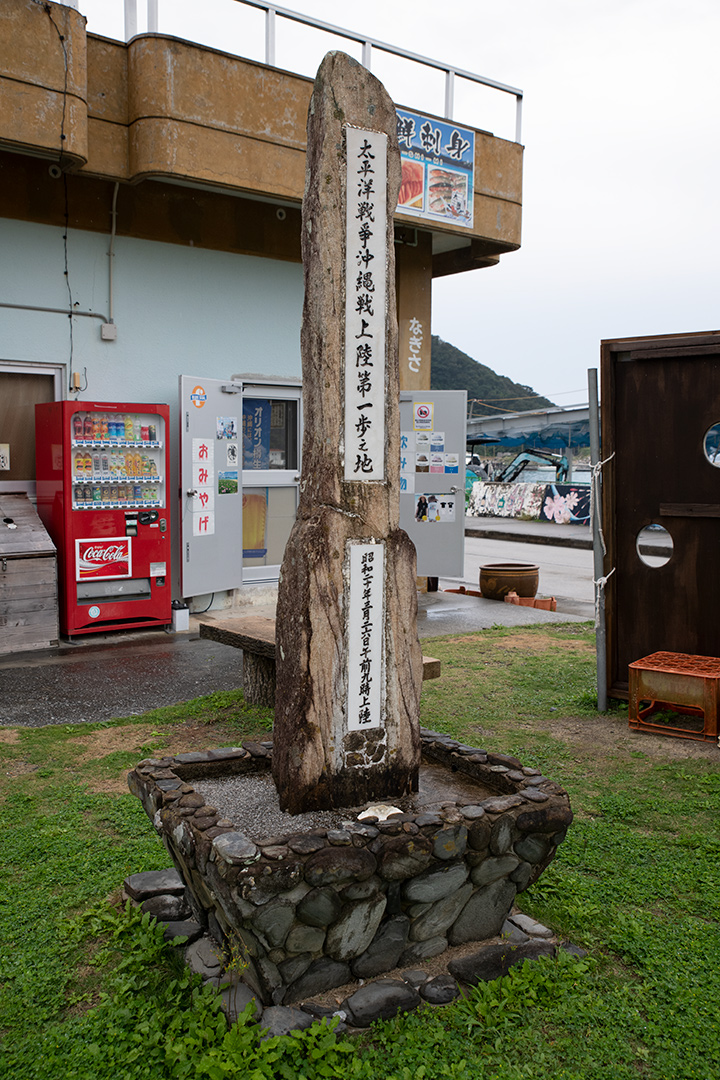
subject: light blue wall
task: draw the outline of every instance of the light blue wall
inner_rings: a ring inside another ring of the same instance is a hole
[[[88,387],[77,400],[154,402],[170,404],[171,493],[178,490],[178,375],[225,379],[242,372],[298,378],[301,374],[300,331],[303,296],[301,264],[120,237],[115,239],[113,313],[118,335],[115,342],[102,342],[100,319],[73,319],[73,370],[87,374]],[[0,218],[0,302],[68,309],[62,229]],[[66,397],[70,354],[68,317],[63,315],[0,308],[0,361],[65,365]],[[68,269],[73,302],[79,310],[109,314],[108,235],[72,230],[68,234]],[[177,553],[176,505],[170,500]],[[176,555],[174,559],[174,597],[179,593]]]
[[[74,369],[88,372],[87,398],[167,402],[175,405],[179,374],[224,378],[243,371],[300,376],[300,326],[303,292],[301,264],[120,237],[115,240],[114,275],[114,317],[118,332],[117,342],[101,342],[99,319],[74,319]],[[67,308],[62,229],[0,218],[0,302]],[[0,309],[0,359],[69,364],[69,325],[66,316]],[[68,242],[69,279],[76,307],[108,315],[108,236],[70,230]]]

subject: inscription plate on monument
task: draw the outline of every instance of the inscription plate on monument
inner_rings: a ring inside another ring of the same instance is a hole
[[[385,448],[385,394],[387,234],[386,226],[387,134],[346,126],[347,154],[346,185],[346,237],[345,279],[346,291],[345,348],[345,480],[383,480]]]
[[[384,573],[384,548],[383,544],[349,543],[349,606],[347,630],[348,662],[348,684],[347,725],[349,731],[364,730],[385,726],[383,683]]]

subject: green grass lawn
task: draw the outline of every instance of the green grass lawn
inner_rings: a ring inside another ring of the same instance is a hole
[[[519,898],[521,908],[589,951],[586,959],[546,959],[514,969],[506,978],[480,987],[459,1003],[378,1024],[360,1038],[338,1039],[327,1029],[261,1042],[248,1022],[229,1029],[212,993],[189,976],[152,922],[118,905],[119,887],[126,874],[169,864],[138,801],[124,789],[124,773],[147,754],[223,745],[270,730],[271,714],[245,706],[241,693],[225,693],[109,724],[0,730],[0,1076],[21,1080],[122,1080],[180,1078],[360,1077],[369,1080],[428,1080],[432,1078],[592,1080],[716,1078],[720,1059],[720,937],[717,914],[720,891],[720,752],[713,745],[628,733],[626,708],[599,717],[594,706],[594,634],[585,624],[487,632],[426,642],[424,649],[443,660],[443,676],[423,689],[421,723],[487,749],[513,753],[566,786],[577,817],[556,859],[537,884]]]

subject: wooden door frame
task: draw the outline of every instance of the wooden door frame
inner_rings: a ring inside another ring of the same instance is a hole
[[[605,593],[605,612],[607,655],[607,696],[624,700],[628,700],[627,672],[617,671],[618,605],[615,579],[611,572],[615,566],[618,543],[618,524],[616,510],[616,462],[613,456],[616,445],[615,411],[616,393],[616,365],[626,360],[645,360],[699,356],[720,352],[720,331],[612,339],[601,341],[601,458],[608,461],[602,471],[602,521],[607,553],[605,557],[603,574],[608,578]]]
[[[0,374],[23,374],[53,376],[55,400],[64,400],[66,383],[66,365],[62,363],[45,363],[26,361],[22,361],[0,358]],[[0,473],[0,492],[26,493],[34,504],[36,497],[36,481],[3,481]]]

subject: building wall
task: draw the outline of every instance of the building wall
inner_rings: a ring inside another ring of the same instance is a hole
[[[73,319],[73,369],[87,378],[87,390],[78,395],[79,400],[158,402],[170,404],[171,475],[168,494],[174,537],[173,596],[180,596],[177,551],[178,429],[178,375],[223,379],[245,372],[296,378],[301,375],[300,330],[303,296],[302,268],[299,264],[119,236],[115,241],[114,274],[114,315],[118,334],[116,342],[101,341],[101,320],[79,317]],[[64,274],[63,228],[0,218],[0,297],[4,303],[67,308],[68,297]],[[0,308],[0,371],[3,362],[63,366],[66,388],[69,376],[70,343],[68,315]],[[72,229],[68,233],[68,268],[73,301],[81,311],[108,312],[108,235]]]
[[[248,194],[289,205],[300,203],[304,185],[306,116],[313,80],[259,63],[163,35],[140,35],[127,44],[87,34],[82,14],[59,4],[40,5],[32,0],[4,0],[0,7],[0,148],[54,160],[86,177],[135,184],[148,177]],[[494,264],[499,256],[520,246],[523,146],[475,130],[474,228],[468,229],[450,222],[434,222],[432,231],[447,238],[432,269],[435,276]],[[402,225],[424,228],[424,221],[403,213]],[[49,15],[64,36],[64,52]]]
[[[108,255],[111,227],[115,223],[113,311],[118,340],[101,341],[101,319],[74,317],[72,369],[88,380],[80,399],[167,402],[171,408],[171,507],[177,490],[178,375],[223,379],[240,372],[297,377],[301,372],[299,337],[303,296],[300,209],[305,173],[305,122],[312,81],[292,73],[162,35],[141,35],[127,44],[87,34],[83,15],[67,6],[26,0],[1,0],[0,21],[0,303],[64,309],[55,314],[0,308],[0,363],[62,365],[67,397],[71,361],[64,235],[74,309],[109,316]],[[475,130],[474,227],[403,216],[397,222],[399,308],[402,356],[429,387],[430,298],[432,277],[488,266],[520,245],[523,147]]]
[[[241,370],[299,377],[301,368],[299,335],[303,296],[302,266],[294,263],[122,237],[114,239],[114,317],[118,331],[117,342],[101,342],[99,319],[73,319],[74,369],[88,371],[88,396],[174,402],[179,374],[224,378]],[[64,273],[63,229],[0,218],[0,249],[7,255],[0,262],[0,295],[5,303],[67,308],[68,296]],[[69,364],[68,316],[0,308],[0,359]],[[80,310],[108,313],[108,236],[72,229],[68,233],[68,268],[73,300]]]

